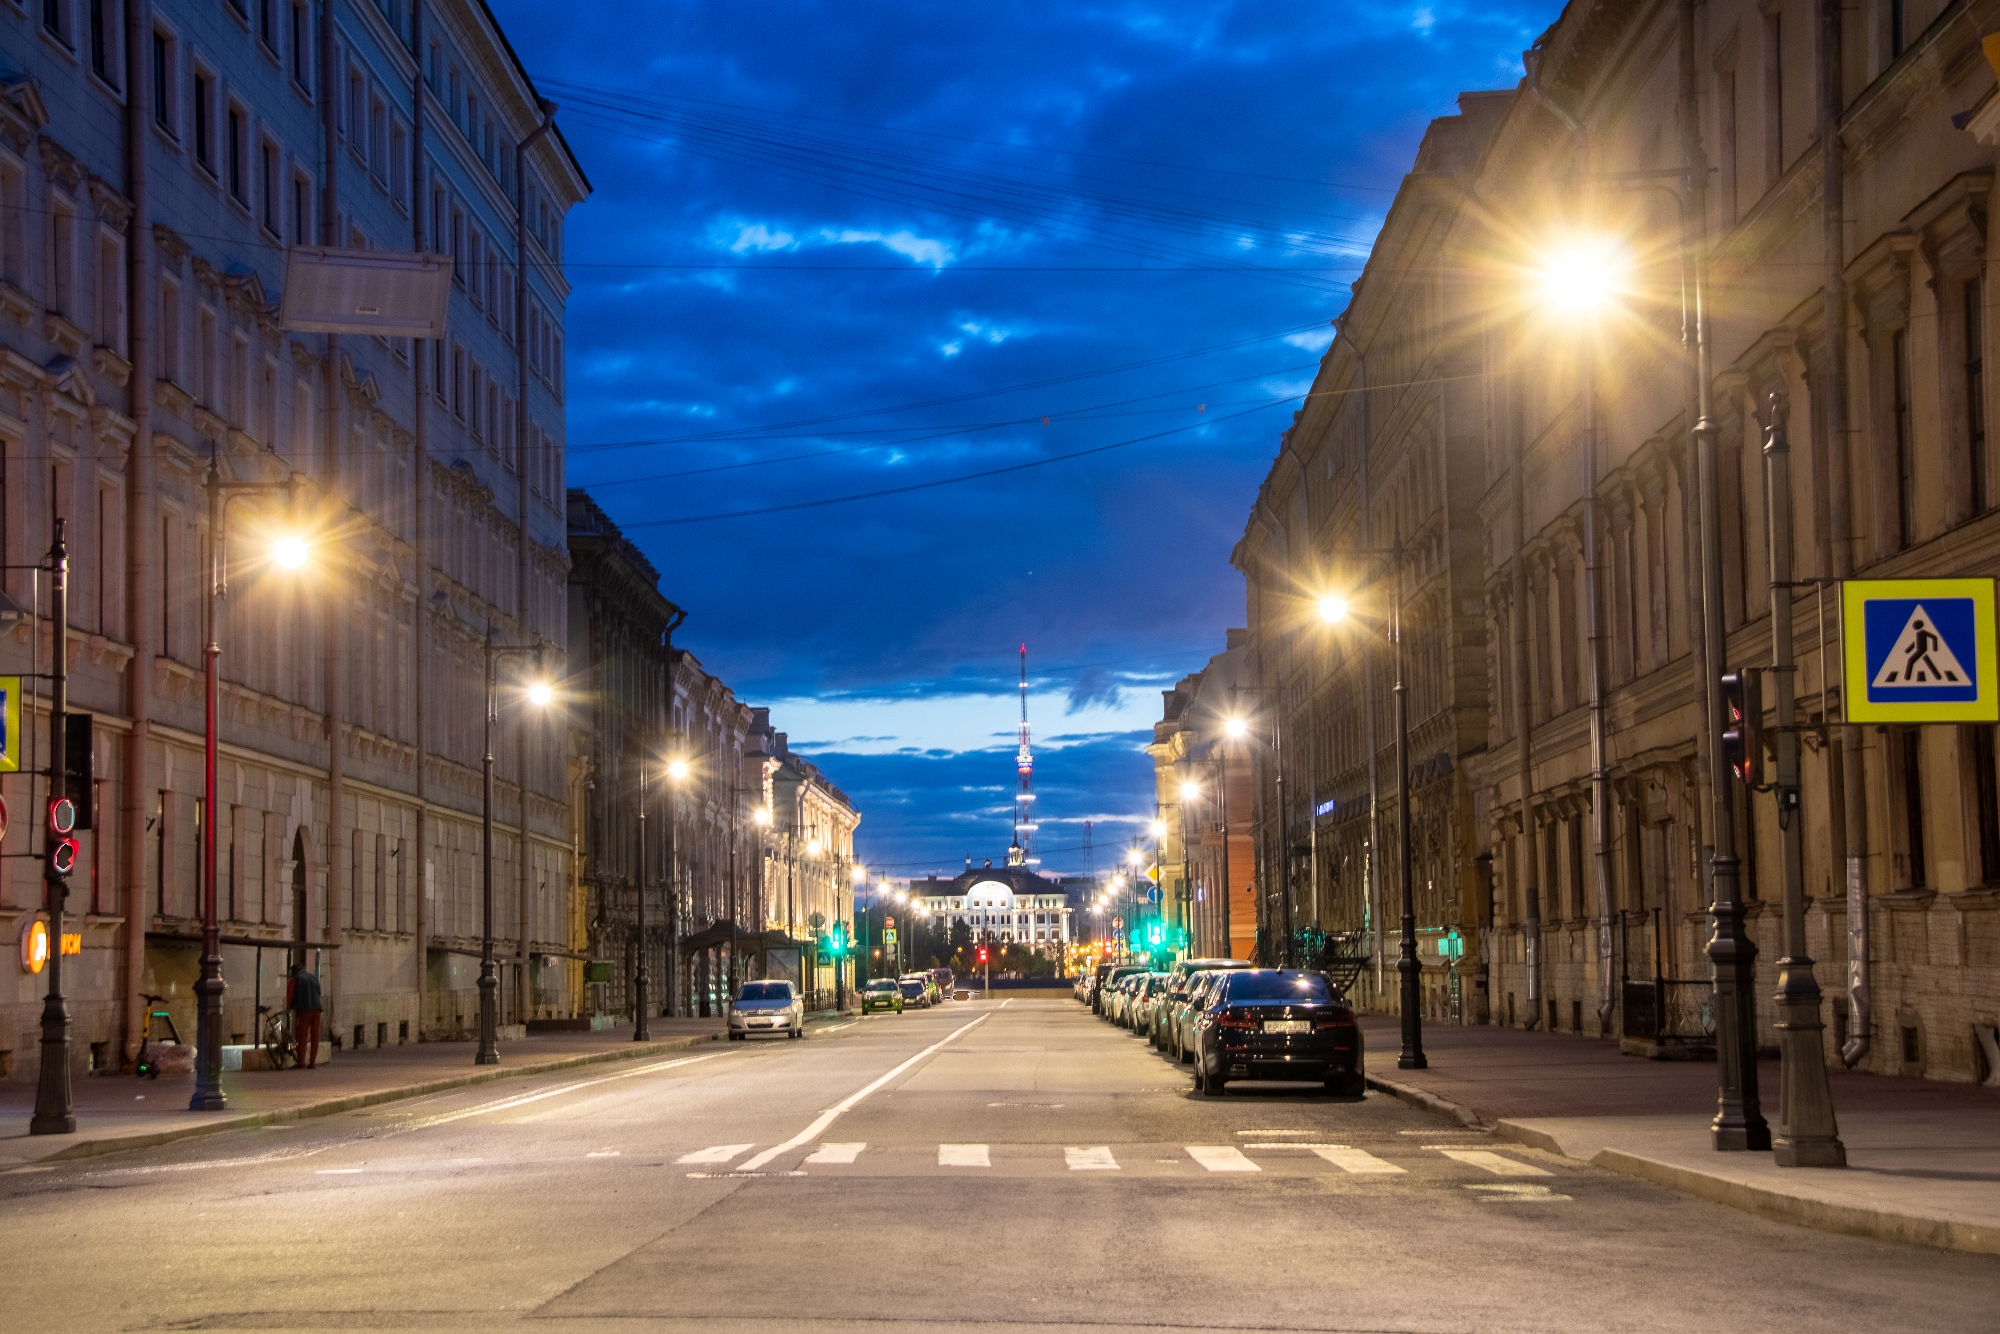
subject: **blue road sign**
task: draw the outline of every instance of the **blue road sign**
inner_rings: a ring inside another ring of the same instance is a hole
[[[1844,693],[1847,720],[1856,722],[1917,723],[2000,721],[2000,664],[1996,664],[1994,586],[1992,579],[1932,579],[1916,580],[1849,581],[1843,585]]]

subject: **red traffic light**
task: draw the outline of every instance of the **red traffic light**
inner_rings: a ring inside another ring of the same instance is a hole
[[[78,842],[72,837],[62,837],[52,841],[49,849],[48,858],[51,870],[57,875],[68,876],[74,871],[78,850]]]
[[[76,806],[68,797],[59,797],[50,801],[48,809],[48,822],[50,831],[55,834],[65,836],[70,834],[76,827]]]

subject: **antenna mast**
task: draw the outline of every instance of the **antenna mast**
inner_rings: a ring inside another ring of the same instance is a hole
[[[1031,854],[1032,836],[1037,827],[1034,815],[1032,781],[1033,765],[1028,717],[1028,686],[1026,674],[1026,650],[1024,642],[1019,649],[1020,675],[1020,713],[1017,760],[1018,785],[1014,811],[1014,839],[1009,851],[1009,865],[1034,867],[1039,862]]]

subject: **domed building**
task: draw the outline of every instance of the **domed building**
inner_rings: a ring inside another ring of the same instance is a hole
[[[978,941],[990,939],[999,944],[1023,944],[1038,953],[1059,957],[1072,938],[1072,914],[1063,885],[1023,865],[994,866],[990,860],[976,868],[968,857],[966,872],[948,881],[935,876],[909,882],[909,892],[948,929],[962,920]]]

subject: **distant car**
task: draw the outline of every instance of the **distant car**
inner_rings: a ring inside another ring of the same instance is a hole
[[[1250,969],[1255,965],[1243,960],[1202,958],[1181,960],[1168,972],[1168,985],[1164,1001],[1155,1005],[1151,1016],[1150,1035],[1156,1047],[1164,1051],[1174,1050],[1173,1024],[1179,1009],[1185,1003],[1194,977],[1204,972]]]
[[[926,1006],[935,1005],[941,1002],[944,998],[934,978],[927,972],[917,972],[904,975],[898,982],[916,982],[924,989]]]
[[[932,975],[944,999],[951,999],[955,996],[956,980],[955,973],[949,966],[932,969]]]
[[[1194,1078],[1196,1091],[1218,1097],[1231,1079],[1312,1080],[1338,1097],[1361,1098],[1365,1092],[1362,1036],[1352,1010],[1338,998],[1322,975],[1283,969],[1259,969],[1224,973],[1208,991],[1204,1007],[1194,1025]]]
[[[1107,1003],[1105,1015],[1111,1022],[1121,1027],[1127,1026],[1127,1015],[1139,985],[1146,977],[1146,970],[1140,968],[1129,972],[1117,979]]]
[[[1208,992],[1226,973],[1218,972],[1199,972],[1188,979],[1186,991],[1182,999],[1170,1002],[1167,1020],[1165,1050],[1177,1063],[1185,1063],[1192,1058],[1193,1022],[1200,1012]]]
[[[1161,972],[1144,974],[1135,987],[1124,1018],[1124,1026],[1136,1034],[1151,1036],[1153,1010],[1164,998],[1168,975]]]
[[[876,978],[864,983],[860,989],[859,994],[863,1015],[878,1009],[901,1013],[904,1008],[904,996],[897,982],[887,978]]]
[[[1145,965],[1121,965],[1103,964],[1098,967],[1094,987],[1090,999],[1093,1012],[1109,1019],[1106,1008],[1116,984],[1119,980],[1132,974],[1146,971]]]
[[[904,979],[896,984],[900,989],[905,1005],[920,1008],[928,1008],[931,1004],[929,994],[923,982]]]
[[[752,981],[744,984],[731,1004],[727,1024],[728,1038],[733,1041],[744,1040],[752,1033],[784,1033],[792,1039],[803,1038],[803,999],[790,981]]]

